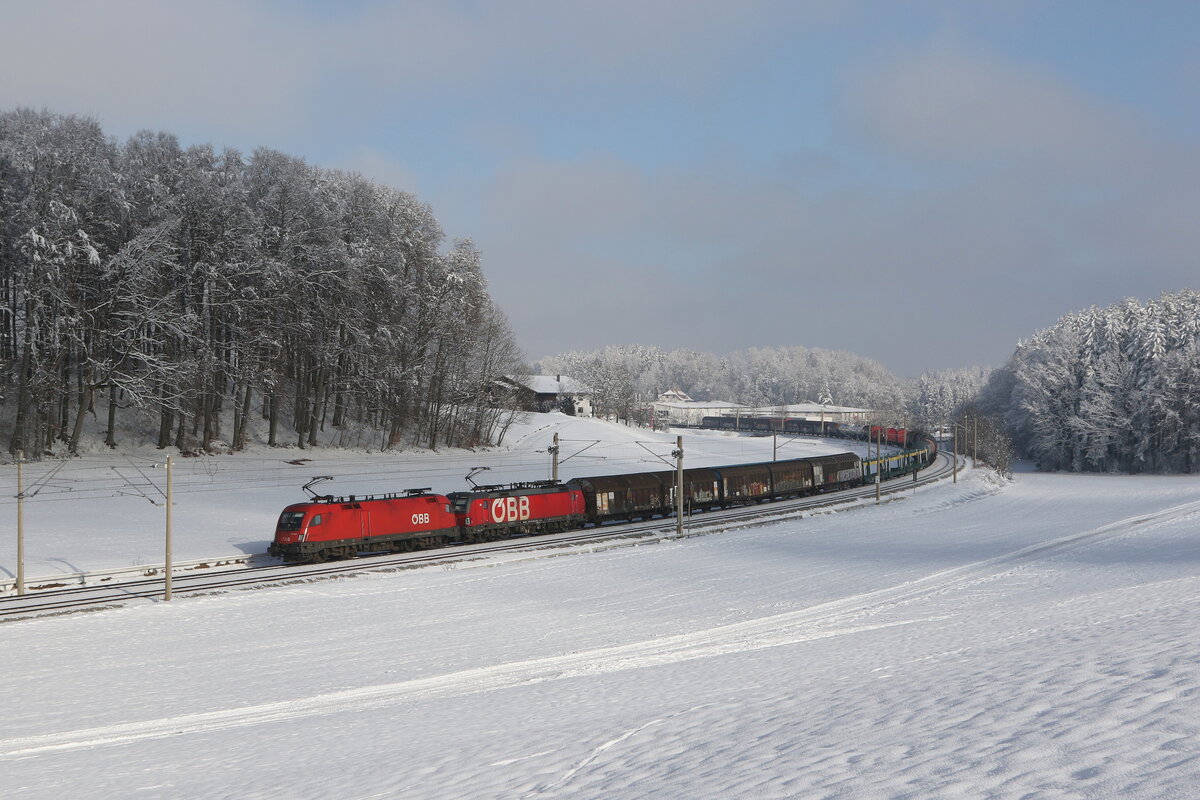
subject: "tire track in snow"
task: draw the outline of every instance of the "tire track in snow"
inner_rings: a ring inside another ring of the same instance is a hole
[[[710,707],[714,704],[702,704],[667,716],[651,720],[636,727],[625,731],[618,736],[592,749],[590,753],[571,767],[565,774],[551,784],[541,786],[521,796],[523,800],[557,790],[606,751],[649,728],[687,714]]]
[[[1041,560],[1055,557],[1079,548],[1117,539],[1143,527],[1147,530],[1200,513],[1200,501],[1192,501],[1155,512],[1129,517],[1088,530],[1033,545],[1002,555],[953,567],[898,585],[849,596],[811,607],[805,611],[827,614],[851,614],[855,617],[866,616],[954,589],[964,588],[980,581],[1002,576],[1013,569]]]
[[[0,739],[0,759],[24,758],[40,754],[250,726],[312,716],[373,709],[406,702],[499,690],[547,681],[590,676],[746,652],[949,618],[940,616],[867,624],[852,624],[863,618],[964,585],[1021,565],[1131,533],[1140,526],[1164,524],[1200,512],[1200,501],[1128,518],[989,559],[951,568],[902,584],[842,598],[811,607],[684,634],[554,656],[464,670],[446,674],[250,706],[25,737]]]
[[[400,703],[479,693],[556,680],[602,674],[794,644],[910,624],[923,620],[909,620],[865,626],[808,631],[798,629],[795,612],[697,632],[543,658],[470,669],[431,677],[321,694],[313,696],[229,709],[41,735],[0,740],[0,759],[24,758],[42,754],[229,729],[328,714],[370,710]]]

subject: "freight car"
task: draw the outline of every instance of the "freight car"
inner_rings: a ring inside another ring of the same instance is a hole
[[[777,432],[797,435],[828,436],[839,436],[841,425],[832,421],[814,420],[796,417],[764,417],[704,416],[697,427],[718,430],[734,430],[746,432]]]

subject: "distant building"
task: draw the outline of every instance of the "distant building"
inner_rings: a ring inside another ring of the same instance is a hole
[[[867,409],[810,403],[760,407],[753,407],[726,401],[695,401],[677,388],[662,394],[652,405],[656,427],[681,426],[699,426],[704,417],[731,417],[736,419],[769,418],[780,417],[849,424],[865,424],[872,412]]]
[[[493,381],[494,385],[498,391],[516,395],[518,405],[525,410],[544,412],[556,410],[563,410],[576,416],[589,417],[593,416],[591,397],[591,390],[580,382],[568,376],[556,375],[552,376],[539,375],[535,376],[503,376]]]
[[[677,388],[673,388],[659,395],[657,402],[666,403],[693,403],[693,399],[681,390]]]
[[[742,418],[778,418],[778,417],[850,424],[865,424],[873,414],[872,410],[853,407],[846,407],[815,403],[804,403],[775,406],[753,407],[741,407],[731,413],[716,414],[712,416],[736,416]]]
[[[777,416],[782,409],[786,417],[820,421],[846,423],[866,423],[873,413],[870,409],[851,407],[845,407],[814,403],[788,405],[778,408],[755,409],[759,416]]]
[[[725,401],[694,401],[685,393],[678,389],[672,389],[661,394],[657,400],[651,404],[656,427],[683,426],[699,426],[704,416],[719,416],[725,414],[733,414],[747,407]]]

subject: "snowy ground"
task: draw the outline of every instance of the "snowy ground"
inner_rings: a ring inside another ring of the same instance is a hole
[[[1200,482],[1191,477],[1020,475],[1010,485],[975,471],[900,501],[668,543],[523,562],[420,570],[0,624],[0,709],[0,795],[6,798],[116,797],[347,798],[730,798],[1192,798],[1200,795],[1200,652],[1195,633],[1200,594]],[[713,438],[713,449],[764,445]]]

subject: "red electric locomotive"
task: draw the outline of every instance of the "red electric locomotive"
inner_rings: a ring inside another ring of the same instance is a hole
[[[548,533],[583,527],[585,508],[583,493],[576,488],[552,482],[534,482],[497,486],[479,487],[472,491],[451,493],[448,497],[452,504],[462,541],[468,542],[494,541],[515,533]]]
[[[401,552],[443,546],[458,539],[458,528],[449,497],[414,489],[408,493],[344,498],[316,497],[310,502],[293,504],[285,508],[278,521],[274,540],[267,550],[270,555],[282,557],[286,561],[322,562],[331,558],[352,558],[360,552]]]

